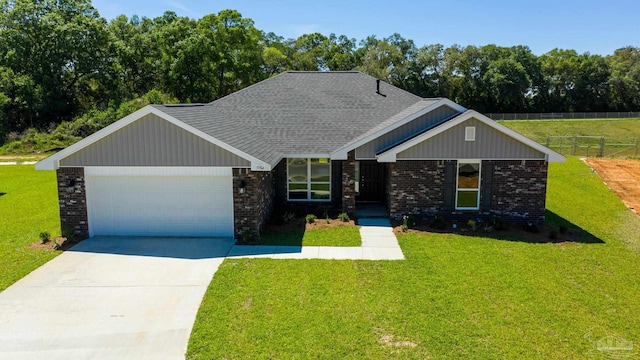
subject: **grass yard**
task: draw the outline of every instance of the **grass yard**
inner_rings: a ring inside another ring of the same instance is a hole
[[[600,239],[601,243],[534,243],[445,234],[411,233],[400,235],[399,241],[407,259],[403,261],[356,261],[247,259],[225,260],[212,281],[199,311],[187,352],[188,359],[352,358],[452,358],[512,358],[545,359],[585,358],[594,348],[593,342],[606,336],[617,336],[640,345],[640,303],[638,299],[640,284],[640,220],[577,158],[569,158],[567,164],[551,164],[548,195],[549,221],[556,224],[567,222]]]
[[[542,120],[520,121],[497,121],[500,123],[540,143],[545,144],[547,136],[604,136],[607,142],[628,143],[633,143],[637,138],[640,139],[640,119],[631,119],[615,120]]]
[[[48,231],[53,238],[60,235],[56,182],[54,171],[35,171],[33,165],[19,165],[15,166],[0,166],[0,231],[0,292],[59,253],[45,250],[33,250],[28,247],[31,243],[38,241],[40,232]]]
[[[299,218],[289,224],[277,226],[270,226],[263,232],[256,244],[263,245],[300,246],[361,246],[361,240],[359,227],[354,224],[353,220],[344,223],[337,219],[333,219],[328,222],[324,219],[318,219],[312,224],[306,224],[305,218]]]

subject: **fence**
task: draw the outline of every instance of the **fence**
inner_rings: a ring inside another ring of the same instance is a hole
[[[545,145],[549,148],[564,155],[574,155],[590,157],[637,157],[639,152],[639,139],[635,139],[634,143],[607,143],[605,137],[599,136],[548,136]]]
[[[640,112],[557,112],[553,113],[493,113],[485,114],[490,118],[496,120],[541,120],[564,119],[617,119],[640,118]]]

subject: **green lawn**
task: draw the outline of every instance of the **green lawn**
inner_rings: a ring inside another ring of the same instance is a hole
[[[640,138],[640,119],[626,119],[622,120],[541,120],[519,121],[497,121],[500,123],[540,143],[545,143],[547,136],[604,136],[607,142],[632,143],[636,138]]]
[[[28,245],[39,240],[40,232],[48,231],[54,237],[60,235],[57,195],[54,171],[35,171],[33,165],[20,165],[16,166],[0,166],[0,211],[0,272],[0,292],[10,285],[55,256],[59,253],[42,250],[30,250]]]
[[[338,226],[329,228],[322,228],[307,230],[303,228],[291,230],[286,232],[278,231],[266,231],[262,233],[258,245],[307,246],[361,246],[361,239],[358,226]],[[321,219],[317,222],[325,221]]]
[[[640,344],[640,235],[640,219],[629,211],[584,164],[573,157],[564,164],[550,164],[548,207],[552,223],[569,222],[599,239],[600,243],[588,243],[590,236],[577,243],[543,244],[444,234],[402,234],[399,239],[406,261],[356,261],[247,259],[225,260],[210,284],[197,317],[187,353],[188,359],[355,358],[387,359],[392,358],[494,358],[559,359],[587,357],[586,353],[594,348],[592,341],[611,334]]]

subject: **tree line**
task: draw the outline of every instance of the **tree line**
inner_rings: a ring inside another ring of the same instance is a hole
[[[181,102],[209,102],[286,70],[324,71],[359,70],[423,97],[447,97],[467,107],[483,112],[616,111],[637,111],[640,107],[640,47],[624,47],[607,56],[579,53],[569,49],[555,49],[538,57],[526,46],[445,46],[438,44],[420,46],[396,33],[382,39],[373,35],[359,41],[344,35],[312,33],[291,40],[256,28],[253,21],[234,10],[225,10],[196,19],[181,16],[169,11],[156,18],[118,16],[110,22],[102,18],[89,0],[0,0],[0,145],[9,134],[22,132],[29,128],[45,130],[91,111],[113,109],[155,90],[165,95],[156,98],[174,98]]]

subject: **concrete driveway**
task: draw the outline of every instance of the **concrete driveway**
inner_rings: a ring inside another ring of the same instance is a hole
[[[42,266],[4,291],[0,295],[0,359],[183,359],[189,337],[200,302],[212,277],[233,244],[232,239],[176,238],[90,238]]]

